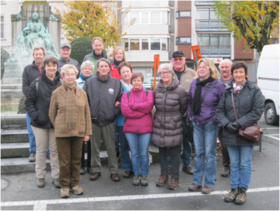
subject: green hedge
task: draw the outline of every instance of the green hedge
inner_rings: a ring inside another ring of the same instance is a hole
[[[71,53],[70,57],[73,59],[77,60],[79,63],[81,65],[84,58],[87,54],[92,53],[92,38],[90,37],[80,37],[71,42]]]
[[[1,49],[1,80],[4,74],[4,62],[6,62],[10,57],[9,53],[5,50],[2,48]]]

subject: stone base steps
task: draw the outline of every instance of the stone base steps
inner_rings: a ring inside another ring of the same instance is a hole
[[[25,142],[29,142],[28,135],[28,130],[26,129],[19,129],[17,130],[1,130],[1,143],[16,143]]]

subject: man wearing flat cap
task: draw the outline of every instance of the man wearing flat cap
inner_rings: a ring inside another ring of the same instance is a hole
[[[185,91],[189,92],[190,86],[192,81],[195,77],[197,73],[193,70],[187,67],[186,63],[185,65],[186,59],[184,53],[181,51],[175,51],[172,55],[172,61],[173,69],[175,73],[173,77],[174,78],[179,80],[180,84],[185,90]],[[183,124],[183,141],[181,149],[181,156],[183,165],[181,170],[189,174],[193,174],[193,169],[191,165],[192,153],[192,145],[186,137],[187,128],[186,125],[186,114],[184,114],[182,118]]]
[[[79,63],[75,60],[70,58],[71,50],[71,45],[67,43],[64,43],[60,45],[60,49],[59,54],[60,52],[61,58],[59,59],[58,68],[58,72],[60,72],[62,67],[66,64],[70,64],[75,66],[78,71],[80,71],[80,67]]]

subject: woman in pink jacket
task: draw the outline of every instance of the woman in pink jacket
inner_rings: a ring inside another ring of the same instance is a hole
[[[149,154],[148,152],[150,140],[153,128],[153,122],[151,112],[154,103],[154,99],[153,92],[143,89],[144,78],[142,73],[136,73],[131,77],[132,90],[123,94],[121,102],[121,111],[125,118],[123,130],[128,141],[131,152],[131,157],[134,175],[133,181],[133,185],[137,186],[141,183],[142,186],[147,186],[148,182],[147,178],[149,170]]]

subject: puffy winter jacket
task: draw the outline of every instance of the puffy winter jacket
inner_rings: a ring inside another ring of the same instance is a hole
[[[240,127],[244,129],[249,126],[255,123],[260,119],[262,114],[264,110],[264,105],[265,99],[261,91],[257,85],[252,82],[247,81],[238,96],[235,92],[233,93],[236,110],[238,118],[238,123],[242,126]],[[233,89],[232,85],[228,85],[225,90],[223,94],[217,107],[216,114],[217,118],[221,124],[224,128],[223,133],[222,143],[228,145],[247,145],[251,146],[258,145],[258,142],[251,142],[241,138],[237,137],[235,133],[230,133],[225,127],[228,123],[236,121],[231,96]]]
[[[181,144],[183,139],[182,133],[183,131],[182,120],[182,116],[185,112],[187,107],[187,93],[184,88],[179,85],[179,81],[177,79],[173,79],[170,85],[165,88],[163,82],[161,79],[158,85],[154,91],[154,98],[156,111],[154,117],[153,127],[152,142],[156,145],[160,147],[172,147],[177,146]]]
[[[111,60],[111,77],[116,78],[119,80],[121,80],[121,77],[118,70],[118,68]]]
[[[123,94],[122,100],[121,103],[121,111],[125,118],[124,127],[123,129],[124,133],[134,133],[139,134],[152,133],[153,128],[153,124],[151,112],[152,109],[154,104],[154,98],[153,93],[152,91],[148,91],[148,95],[146,95],[146,90],[142,88],[137,90],[132,89],[130,93],[129,99],[128,100],[127,93],[127,92]]]

